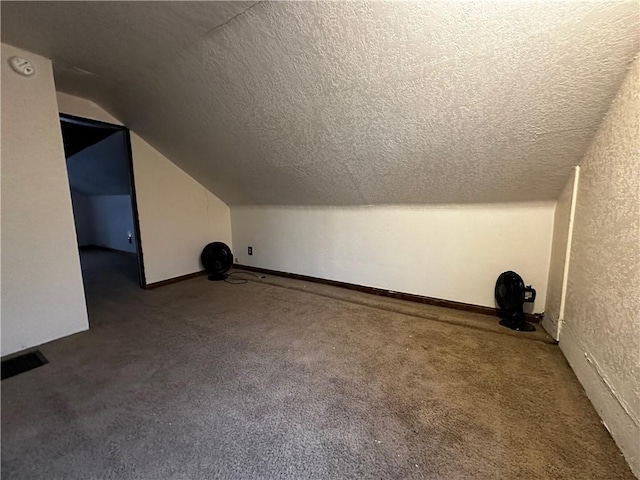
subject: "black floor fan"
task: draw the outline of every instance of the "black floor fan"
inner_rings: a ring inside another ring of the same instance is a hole
[[[226,280],[228,277],[227,273],[231,268],[233,264],[233,254],[229,247],[224,242],[212,242],[205,246],[201,254],[201,262],[206,271],[209,273],[208,280],[213,281]]]
[[[523,306],[524,302],[534,302],[536,295],[536,291],[530,286],[525,286],[524,282],[521,276],[511,270],[503,273],[498,277],[495,288],[495,295],[496,301],[499,307],[498,314],[501,319],[500,324],[513,330],[529,332],[535,331],[535,327],[526,321]]]

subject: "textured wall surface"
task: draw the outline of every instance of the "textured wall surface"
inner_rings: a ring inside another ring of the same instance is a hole
[[[578,163],[605,114],[639,45],[638,8],[636,0],[609,2],[264,2],[255,4],[214,2],[2,2],[2,38],[54,59],[58,88],[96,101],[228,204],[328,205],[457,203],[556,200],[573,165]]]
[[[449,300],[494,307],[494,287],[498,274],[511,269],[520,273],[528,284],[533,284],[538,294],[534,310],[539,313],[544,309],[553,224],[554,203],[538,204],[411,207],[407,206],[365,207],[232,207],[232,221],[235,255],[241,264],[249,265]],[[253,246],[253,256],[247,255],[247,246]]]
[[[571,211],[576,171],[574,170],[563,190],[556,204],[553,233],[551,260],[550,265],[543,325],[553,338],[558,339],[558,329],[561,313],[562,299],[566,276],[565,271],[568,265],[567,258],[569,235]]]
[[[564,323],[560,340],[560,345],[590,397],[636,474],[640,476],[640,141],[640,63],[636,60],[628,74],[609,113],[581,163],[580,182],[575,215]]]
[[[45,58],[29,55],[38,72],[33,77],[27,78],[20,76],[5,66],[10,56],[26,56],[26,52],[2,44],[2,120],[1,124],[2,166],[1,186],[2,194],[2,259],[1,266],[2,288],[2,330],[1,355],[5,355],[87,329],[88,323],[77,245],[74,233],[73,215],[57,108],[51,62]]]
[[[217,240],[231,244],[231,234],[230,211],[227,205],[149,145],[135,133],[131,131],[131,142],[142,248],[147,284],[203,270],[198,258],[205,244]],[[59,112],[116,124],[122,123],[91,101],[62,93],[57,94]]]

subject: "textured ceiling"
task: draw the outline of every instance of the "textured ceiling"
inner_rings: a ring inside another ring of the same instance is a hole
[[[622,2],[432,2],[225,3],[221,2],[2,2],[2,40],[53,59],[59,90],[95,100],[229,204],[365,204],[495,202],[555,199],[599,126],[639,45],[638,1]]]

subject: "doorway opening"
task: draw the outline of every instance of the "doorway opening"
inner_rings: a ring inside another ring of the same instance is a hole
[[[130,132],[126,127],[60,113],[60,120],[78,244],[84,285],[86,293],[98,293],[102,288],[116,283],[126,288],[136,284],[142,288],[146,287],[134,178],[130,138]]]

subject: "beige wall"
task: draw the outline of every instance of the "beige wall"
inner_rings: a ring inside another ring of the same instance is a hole
[[[142,248],[144,259],[146,282],[152,283],[202,270],[199,260],[199,256],[205,244],[214,241],[223,241],[232,247],[230,210],[226,204],[161,154],[132,131],[131,139]],[[62,93],[57,93],[59,112],[118,124],[122,123],[91,101]]]
[[[147,282],[150,283],[203,270],[198,257],[207,243],[214,241],[223,241],[232,247],[230,210],[228,206],[136,135],[132,134],[131,138],[134,162],[134,170],[140,222],[142,247],[144,254]]]
[[[5,355],[64,336],[87,329],[88,322],[62,141],[51,62],[45,58],[2,44],[2,217],[2,240],[1,263],[2,289],[2,331],[1,354]],[[17,74],[7,66],[8,58],[15,55],[25,57],[33,63],[36,69],[35,75],[27,78]]]
[[[548,282],[546,303],[542,325],[554,339],[559,340],[559,332],[564,314],[567,281],[568,277],[569,258],[575,206],[575,199],[578,193],[579,167],[575,167],[558,200],[555,211],[551,259]]]
[[[564,321],[560,337],[560,346],[598,412],[636,474],[640,475],[640,141],[640,65],[636,59],[595,138],[582,160],[571,249]]]
[[[64,336],[87,329],[88,321],[73,219],[73,213],[59,122],[59,112],[115,123],[120,122],[92,102],[62,94],[58,95],[58,107],[51,62],[47,59],[2,43],[2,248],[1,252],[2,312],[1,355],[7,355]],[[146,281],[150,283],[201,270],[199,255],[206,242],[221,240],[231,245],[230,211],[225,204],[132,132],[132,142],[143,250],[145,255]],[[20,76],[6,67],[9,56],[24,56],[36,66],[36,74],[28,78]]]
[[[235,256],[243,264],[466,303],[495,307],[494,288],[498,275],[507,270],[514,270],[521,274],[526,282],[533,285],[538,294],[533,310],[540,313],[544,310],[555,203],[522,203],[514,204],[360,207],[254,207],[232,206],[232,219]],[[253,246],[253,256],[247,256],[247,246]]]
[[[121,125],[120,121],[93,102],[83,98],[67,94],[60,92],[56,92],[58,105],[60,112],[85,118]]]

